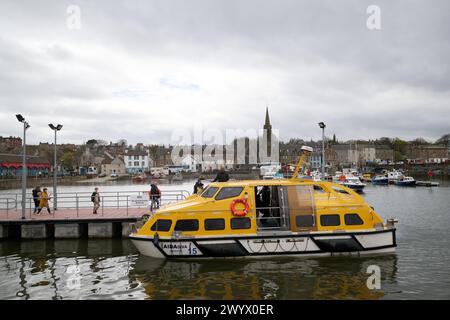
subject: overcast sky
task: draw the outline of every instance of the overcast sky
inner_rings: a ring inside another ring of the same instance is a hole
[[[29,143],[52,141],[53,136],[47,124],[51,122],[65,125],[59,136],[61,142],[81,143],[93,137],[115,142],[122,137],[130,143],[169,143],[173,128],[192,129],[194,124],[221,129],[262,128],[267,104],[273,127],[279,129],[282,140],[291,138],[320,139],[322,134],[316,123],[323,120],[327,125],[326,132],[330,137],[334,132],[340,140],[355,138],[367,139],[386,136],[410,139],[421,137],[433,140],[450,131],[450,1],[360,1],[211,0],[81,1],[12,1],[0,0],[0,135],[22,135],[21,128],[14,115],[19,112],[32,124],[27,135]],[[369,30],[365,24],[369,16],[365,10],[373,3],[381,8],[381,30]],[[74,14],[67,13],[69,4],[80,7],[81,29],[72,29]]]

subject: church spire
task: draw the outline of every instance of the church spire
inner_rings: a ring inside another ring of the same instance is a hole
[[[268,109],[268,105],[266,108],[266,115],[265,122],[265,126],[270,126],[270,121]]]

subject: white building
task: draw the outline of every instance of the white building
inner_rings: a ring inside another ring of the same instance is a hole
[[[201,171],[204,172],[211,172],[211,171],[223,169],[230,170],[234,168],[234,161],[232,160],[228,160],[224,161],[223,159],[219,159],[217,160],[203,160],[201,164]]]
[[[182,159],[181,164],[185,170],[191,172],[196,172],[201,169],[201,166],[199,162],[195,160],[195,158],[191,155],[189,155]]]
[[[124,156],[124,160],[125,166],[127,173],[133,173],[148,172],[152,162],[147,151],[143,150],[127,150]]]

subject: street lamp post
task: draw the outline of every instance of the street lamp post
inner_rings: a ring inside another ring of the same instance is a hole
[[[53,176],[53,198],[54,210],[57,210],[57,131],[61,130],[63,126],[59,124],[56,126],[52,125],[54,124],[49,124],[49,126],[54,132],[54,139],[55,137],[54,144],[54,155]]]
[[[19,122],[23,123],[23,140],[22,161],[22,205],[21,203],[22,209],[22,219],[26,219],[25,215],[26,197],[27,177],[26,156],[26,130],[31,126],[25,120],[25,119],[21,114],[17,114],[16,117]]]
[[[326,179],[325,178],[325,146],[324,142],[325,138],[324,131],[326,126],[324,122],[320,122],[318,125],[322,130],[322,180]]]

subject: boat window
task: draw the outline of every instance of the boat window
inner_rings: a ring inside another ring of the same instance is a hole
[[[340,224],[340,216],[337,214],[330,214],[328,215],[321,215],[320,218],[320,222],[322,226],[339,226]]]
[[[221,200],[235,197],[239,196],[242,193],[243,187],[225,187],[220,190],[215,198],[217,200]]]
[[[251,227],[251,222],[249,218],[245,218],[245,217],[243,218],[232,218],[231,221],[231,229],[250,229]]]
[[[172,224],[172,220],[168,219],[159,219],[152,225],[151,230],[154,231],[163,231],[163,232],[171,230],[170,229]]]
[[[345,224],[348,225],[363,225],[364,223],[363,221],[359,215],[355,213],[350,213],[352,214],[345,214],[344,218],[345,220]]]
[[[225,220],[221,218],[216,218],[218,219],[205,219],[204,224],[205,230],[224,230],[225,228]]]
[[[197,231],[199,228],[199,224],[198,220],[194,219],[186,219],[184,220],[178,220],[176,223],[174,231]]]
[[[310,215],[299,215],[295,217],[296,219],[296,226],[300,228],[309,227],[313,227],[314,225],[314,216]]]
[[[347,191],[342,188],[336,186],[332,186],[332,189],[337,192],[339,193],[348,194],[349,194]]]
[[[201,197],[206,198],[212,198],[219,188],[217,187],[208,187],[201,195]]]
[[[315,192],[321,193],[325,193],[325,192],[321,186],[317,185],[313,185],[313,188]]]

